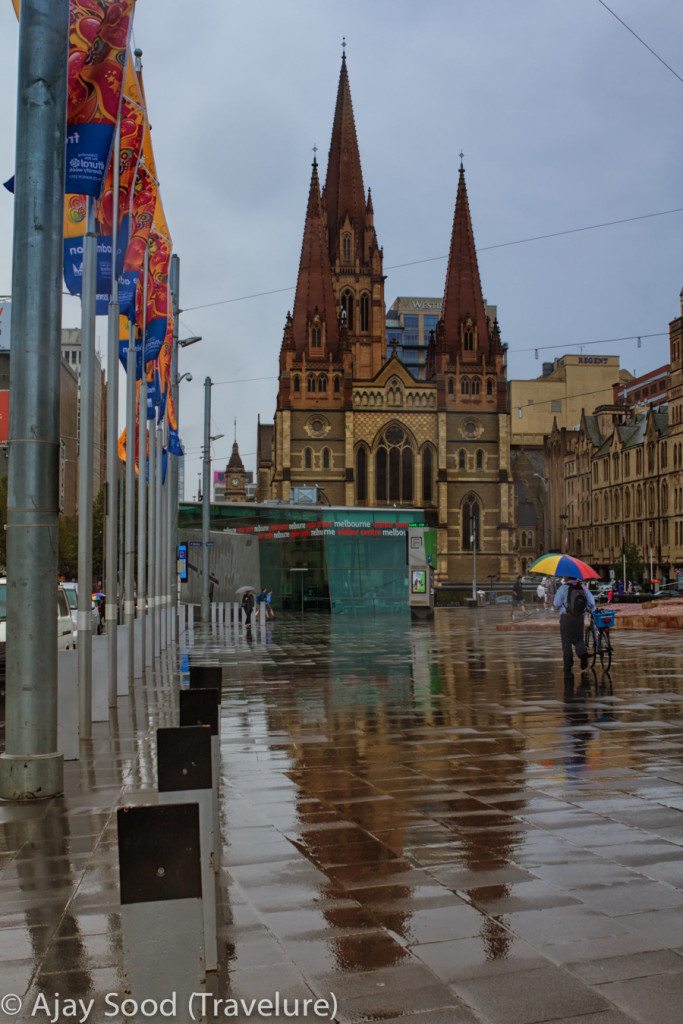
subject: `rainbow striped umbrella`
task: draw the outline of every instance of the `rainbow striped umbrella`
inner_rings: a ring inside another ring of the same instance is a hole
[[[547,576],[564,577],[587,580],[600,578],[598,573],[589,565],[570,555],[558,553],[550,553],[538,557],[528,568],[528,572]]]

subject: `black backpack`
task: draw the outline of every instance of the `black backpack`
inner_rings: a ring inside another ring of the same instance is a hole
[[[588,603],[583,589],[579,584],[570,586],[567,604],[567,610],[569,614],[578,617],[583,617],[586,611]]]

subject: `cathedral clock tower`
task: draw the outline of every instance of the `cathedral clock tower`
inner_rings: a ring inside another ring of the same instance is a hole
[[[225,471],[225,502],[240,502],[246,500],[246,493],[245,470],[239,452],[238,442],[235,440],[232,447],[232,452]]]

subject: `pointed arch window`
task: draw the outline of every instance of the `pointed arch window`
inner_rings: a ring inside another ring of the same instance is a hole
[[[484,459],[484,452],[479,448],[476,452],[475,461],[475,466],[477,470],[483,469]]]
[[[311,330],[311,348],[320,348],[322,341],[322,334],[320,325],[314,325]]]
[[[329,470],[330,466],[330,452],[329,448],[325,447],[322,452],[322,466],[323,470]]]
[[[334,393],[339,393],[341,388],[341,382],[339,376],[334,376],[334,382],[333,387]]]
[[[480,395],[480,380],[477,376],[471,380],[471,393],[474,395]]]
[[[434,451],[428,444],[424,449],[422,463],[422,501],[425,503],[430,503],[434,501]]]
[[[307,380],[307,392],[311,393],[315,392],[316,388],[316,383],[314,375],[308,375]]]
[[[448,380],[447,391],[448,389],[448,394],[453,395],[454,393],[454,382],[453,378],[449,378]]]
[[[480,505],[478,499],[474,494],[470,494],[464,501],[462,507],[462,549],[466,551],[470,551],[474,548],[479,551],[481,547],[480,526]]]
[[[293,391],[297,393],[300,392],[300,379],[298,375],[293,376]]]
[[[367,471],[368,465],[367,450],[363,444],[358,449],[356,455],[356,497],[358,503],[366,502],[368,497],[367,484]]]
[[[318,381],[318,392],[327,392],[327,387],[328,380],[326,374],[320,374]]]
[[[351,260],[351,236],[349,232],[345,232],[342,236],[342,261],[348,264]]]
[[[347,290],[342,293],[341,301],[342,309],[342,317],[349,331],[353,331],[354,321],[354,298],[353,293],[349,290]]]
[[[492,396],[494,393],[494,383],[493,379],[489,378],[486,383],[486,392],[487,396]]]
[[[304,449],[304,469],[312,469],[312,450],[308,447]]]
[[[460,390],[461,390],[461,394],[466,395],[470,395],[470,381],[468,377],[463,377],[461,381],[461,385]]]
[[[379,439],[376,452],[376,496],[378,502],[409,503],[413,501],[414,485],[414,455],[412,443],[406,431],[398,424],[392,424],[385,429]]]
[[[461,471],[466,469],[466,454],[465,450],[461,449],[458,454],[458,467]]]
[[[463,345],[464,351],[474,351],[474,333],[473,329],[469,327],[465,329],[463,336]]]
[[[365,332],[369,331],[370,319],[370,297],[368,293],[364,292],[361,296],[360,303],[360,328],[361,332]]]

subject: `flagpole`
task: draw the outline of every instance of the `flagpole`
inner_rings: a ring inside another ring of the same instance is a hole
[[[79,703],[79,739],[90,739],[92,735],[92,637],[93,493],[94,394],[97,249],[95,213],[95,197],[88,196],[86,211],[86,230],[84,241],[81,299],[81,351],[78,446],[79,456],[78,494],[78,545],[77,636]]]
[[[156,644],[155,655],[159,655],[161,651],[161,633],[160,611],[162,591],[161,584],[161,569],[162,559],[161,554],[162,550],[161,546],[162,534],[161,528],[162,514],[162,436],[158,424],[156,430],[156,475],[155,498],[156,507],[155,552],[155,606],[156,628]]]
[[[125,542],[124,623],[127,628],[127,675],[129,691],[131,693],[134,679],[134,638],[135,608],[134,596],[135,578],[135,401],[136,365],[135,324],[131,318],[126,371],[126,422],[125,505]]]
[[[139,424],[138,469],[138,616],[140,620],[141,674],[145,676],[146,654],[146,626],[147,622],[146,599],[147,581],[146,577],[147,483],[146,477],[147,465],[147,387],[145,367],[145,337],[143,329],[141,341],[141,373],[138,414]],[[148,247],[145,247],[143,268],[143,311],[147,308]]]
[[[112,248],[112,271],[111,298],[108,309],[106,443],[105,592],[105,620],[107,639],[108,697],[109,709],[115,709],[117,702],[117,640],[119,585],[117,539],[117,524],[119,475],[118,443],[119,359],[119,316],[117,258],[119,206],[120,140],[120,122],[118,120],[114,137],[113,167]]]
[[[174,456],[170,459],[169,522],[169,579],[171,615],[171,639],[176,640],[178,635],[177,622],[178,589],[177,568],[177,527],[179,471],[178,456]],[[179,432],[178,409],[178,362],[179,318],[180,312],[179,303],[180,263],[178,255],[173,254],[171,260],[170,283],[173,314],[173,345],[171,361],[171,375],[170,388],[173,399],[173,407],[176,419],[176,427]]]
[[[149,463],[148,486],[148,534],[147,538],[148,552],[147,585],[148,592],[149,624],[149,641],[147,653],[147,665],[153,665],[156,651],[156,626],[155,603],[156,594],[155,557],[156,505],[156,417],[149,424]]]
[[[168,459],[168,454],[166,461],[166,478],[164,482],[163,465],[163,455],[165,444],[165,416],[160,427],[161,471],[160,475],[161,479],[160,487],[161,503],[159,519],[160,551],[160,597],[159,601],[160,627],[160,650],[164,651],[167,644],[167,631],[166,610],[167,606],[166,593],[166,549],[167,527]]]
[[[58,527],[60,340],[62,303],[63,229],[69,6],[66,0],[22,0],[19,29],[12,285],[13,320],[12,327],[10,442],[7,523],[6,748],[0,756],[0,797],[14,801],[50,797],[63,791],[63,759],[57,744],[57,641],[56,592]]]

